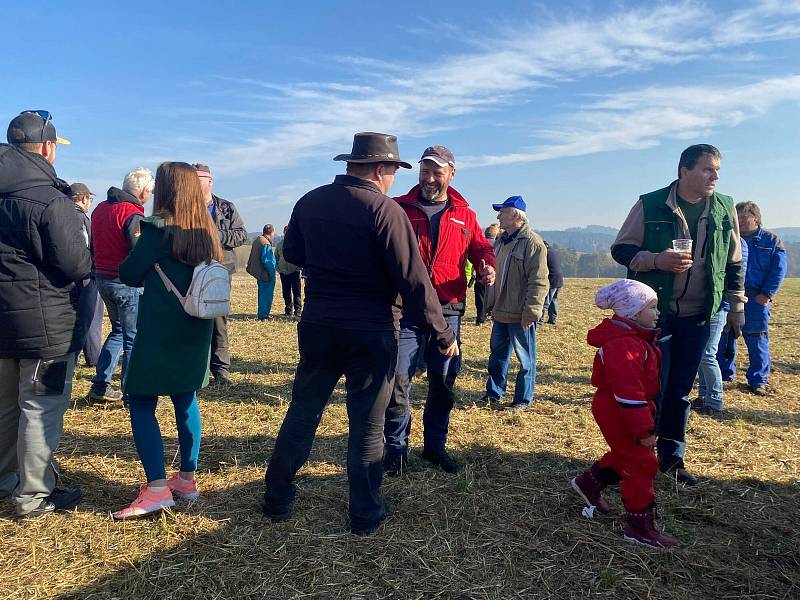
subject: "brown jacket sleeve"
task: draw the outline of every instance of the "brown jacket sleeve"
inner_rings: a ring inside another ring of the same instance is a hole
[[[437,342],[440,348],[446,348],[456,341],[456,336],[445,320],[442,311],[441,305],[426,268],[419,253],[419,246],[410,223],[404,211],[392,200],[388,197],[376,214],[376,225],[378,240],[383,252],[384,264],[391,279],[402,297],[404,313],[419,323],[425,323],[437,336]]]

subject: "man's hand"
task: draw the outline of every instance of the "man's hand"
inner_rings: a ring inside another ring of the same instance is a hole
[[[527,317],[523,316],[520,323],[523,329],[525,329],[529,327],[534,323],[534,319],[530,319]]]
[[[759,294],[755,296],[754,300],[758,303],[762,305],[767,305],[771,301],[770,297],[762,293],[759,293]]]
[[[677,252],[671,249],[667,249],[655,255],[654,264],[656,269],[664,271],[678,273],[686,271],[691,268],[693,263],[690,253],[683,253]]]
[[[490,286],[494,285],[496,273],[494,268],[486,264],[485,260],[481,259],[478,270],[478,274],[480,277],[481,283],[485,286]]]
[[[449,347],[445,349],[439,348],[439,352],[443,355],[449,358],[456,358],[459,354],[459,349],[457,341],[454,341]]]
[[[640,444],[644,446],[649,448],[653,448],[656,444],[656,437],[655,435],[651,435],[647,437],[640,440]]]
[[[730,311],[727,316],[727,320],[726,329],[733,334],[736,339],[741,336],[742,329],[745,319],[744,312],[736,312]]]

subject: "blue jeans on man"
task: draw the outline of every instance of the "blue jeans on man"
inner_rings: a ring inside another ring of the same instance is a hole
[[[545,321],[549,324],[555,325],[557,320],[559,302],[558,297],[561,287],[550,287],[544,301],[542,312],[539,322],[542,325]]]
[[[506,391],[508,376],[508,372],[512,349],[516,355],[519,362],[519,369],[517,373],[513,404],[529,406],[533,400],[534,389],[536,376],[536,330],[534,326],[524,327],[519,323],[504,323],[494,320],[490,340],[490,355],[488,361],[488,377],[486,385],[486,395],[491,398],[502,399]]]
[[[718,411],[723,410],[723,389],[722,374],[717,359],[717,355],[723,331],[727,321],[728,308],[720,308],[710,320],[709,325],[709,338],[702,356],[698,372],[699,388],[699,395],[703,400],[703,404],[709,408]]]
[[[658,437],[657,450],[660,469],[665,472],[675,469],[683,469],[686,444],[685,437],[691,406],[689,398],[705,347],[708,341],[710,329],[709,320],[703,314],[684,317],[663,314],[659,320],[659,326],[661,330],[659,346],[662,352],[661,390],[657,404],[656,431]]]
[[[387,455],[408,455],[408,440],[411,428],[410,400],[413,376],[423,356],[426,365],[428,390],[423,416],[424,449],[430,452],[437,452],[445,449],[449,424],[449,416],[454,404],[454,382],[461,369],[461,355],[449,359],[440,353],[433,335],[403,319],[400,324],[398,363],[392,396],[387,407],[384,429]],[[445,319],[460,341],[461,316],[445,316]]]
[[[92,391],[98,394],[104,394],[111,383],[112,376],[122,355],[122,368],[121,379],[123,383],[137,328],[138,305],[141,289],[125,285],[118,280],[98,276],[96,280],[99,293],[106,307],[111,325],[111,331],[104,343],[97,362],[96,374],[92,380]]]

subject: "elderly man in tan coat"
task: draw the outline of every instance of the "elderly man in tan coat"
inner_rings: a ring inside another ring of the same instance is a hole
[[[521,196],[512,196],[501,204],[494,204],[503,234],[495,243],[495,252],[497,259],[497,278],[494,286],[489,288],[488,304],[493,316],[485,400],[491,404],[500,401],[505,394],[508,377],[508,370],[512,348],[520,364],[517,376],[513,402],[504,409],[510,411],[526,410],[532,404],[536,374],[536,353],[535,324],[539,321],[548,287],[547,249],[541,237],[532,231],[528,225],[525,202]]]

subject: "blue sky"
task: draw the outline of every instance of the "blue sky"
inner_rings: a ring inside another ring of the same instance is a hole
[[[215,174],[215,193],[236,202],[251,232],[268,222],[285,225],[294,202],[307,190],[330,181],[344,167],[330,158],[349,149],[354,131],[381,131],[399,135],[401,157],[415,164],[426,145],[444,144],[454,152],[458,166],[454,186],[470,200],[484,226],[495,218],[490,205],[516,193],[525,196],[534,228],[548,229],[591,224],[619,225],[638,195],[664,186],[674,178],[680,150],[693,143],[713,143],[724,153],[718,191],[760,203],[766,226],[800,226],[796,200],[800,184],[800,1],[572,2],[438,2],[372,3],[322,0],[315,2],[194,2],[190,3],[16,2],[3,6],[5,41],[0,64],[0,119],[5,123],[23,109],[50,109],[59,132],[73,143],[61,149],[55,168],[66,181],[86,181],[100,198],[132,168],[142,165],[154,170],[163,159],[208,162]],[[416,171],[399,174],[392,193],[402,194],[416,182]]]

